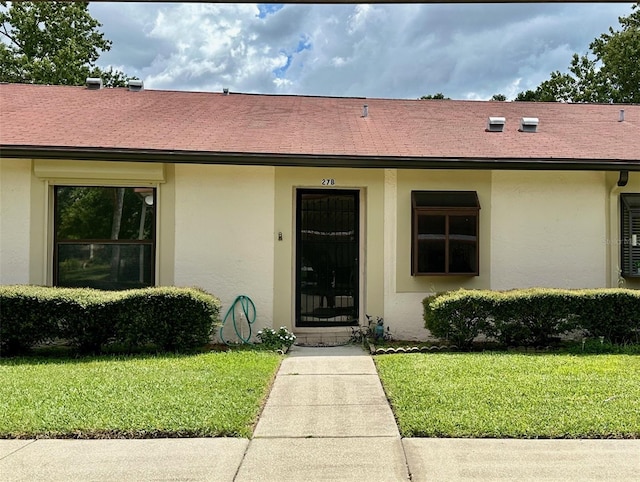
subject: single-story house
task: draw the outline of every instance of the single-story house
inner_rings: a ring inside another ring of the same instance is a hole
[[[426,339],[421,302],[427,294],[460,288],[507,289],[532,286],[572,288],[622,286],[640,289],[640,105],[625,105],[351,98],[148,90],[136,81],[128,88],[107,89],[89,79],[85,87],[0,84],[0,283],[121,288],[155,285],[198,286],[219,296],[225,311],[239,294],[249,296],[258,310],[255,328],[286,326],[303,339],[330,342],[370,315],[383,317],[393,336],[404,339]]]

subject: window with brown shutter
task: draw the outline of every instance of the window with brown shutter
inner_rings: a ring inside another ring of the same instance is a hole
[[[620,242],[621,250],[621,264],[622,276],[629,277],[640,277],[640,194],[634,193],[625,193],[620,195],[621,201],[621,238]]]
[[[479,213],[480,207],[476,191],[412,191],[412,275],[430,275],[475,276],[479,275]]]

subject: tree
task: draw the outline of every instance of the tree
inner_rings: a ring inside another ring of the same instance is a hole
[[[529,90],[518,94],[515,100],[568,102],[635,103],[640,102],[640,4],[634,4],[630,16],[618,18],[623,29],[615,31],[610,27],[609,32],[601,35],[590,44],[591,53],[581,56],[574,54],[569,69],[570,73],[553,72],[548,80],[544,81],[533,91]]]
[[[129,80],[137,79],[137,77],[130,77],[118,70],[114,70],[111,66],[108,70],[102,70],[96,66],[91,73],[91,77],[98,77],[102,78],[103,86],[108,88],[119,87],[127,87]]]
[[[443,93],[435,93],[437,94],[429,95],[425,95],[421,96],[419,100],[450,100],[450,98],[449,97],[445,97]]]
[[[75,85],[83,85],[88,76],[102,77],[104,85],[111,86],[126,85],[128,78],[123,72],[111,70],[104,72],[95,64],[101,52],[110,50],[111,44],[98,29],[102,25],[88,13],[88,2],[12,2],[8,8],[6,1],[2,1],[3,10],[0,14],[0,56],[0,81],[5,82]]]
[[[503,94],[494,94],[491,99],[493,101],[499,101],[503,102],[507,100],[507,97]]]
[[[622,27],[622,31],[614,31],[610,26],[608,34],[603,34],[592,42],[590,47],[597,59],[602,60],[602,67],[600,71],[607,80],[611,100],[615,102],[636,103],[640,102],[640,2],[631,7],[633,11],[628,17],[620,17],[619,21]]]

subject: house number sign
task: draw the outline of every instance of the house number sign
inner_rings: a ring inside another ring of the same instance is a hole
[[[323,186],[331,186],[335,185],[335,179],[331,178],[324,178],[326,179],[322,179],[321,184]]]

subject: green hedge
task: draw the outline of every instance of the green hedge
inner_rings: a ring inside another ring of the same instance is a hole
[[[459,291],[439,294],[428,297],[423,300],[425,325],[433,335],[461,347],[469,347],[475,338],[481,334],[486,332],[488,324],[487,320],[490,312],[490,304],[487,294],[479,291]]]
[[[163,350],[182,350],[195,348],[207,343],[220,320],[220,303],[217,298],[199,289],[191,288],[160,287],[123,291],[104,291],[89,289],[58,288],[31,286],[0,286],[0,355],[18,353],[29,349],[36,344],[56,339],[66,339],[83,352],[98,352],[107,344],[116,342],[132,348],[152,344]]]
[[[570,290],[537,288],[510,291],[462,290],[444,293],[428,297],[423,300],[425,326],[435,336],[463,348],[469,348],[476,337],[482,335],[503,345],[541,346],[570,333],[579,333],[588,337],[603,337],[613,343],[640,342],[640,291],[621,289]]]

